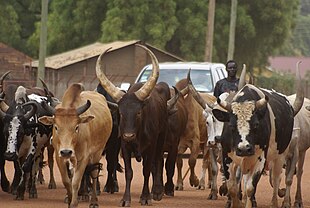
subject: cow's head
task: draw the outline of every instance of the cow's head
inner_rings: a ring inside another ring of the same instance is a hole
[[[5,159],[12,161],[17,159],[19,154],[19,150],[23,141],[25,135],[31,136],[31,132],[32,128],[29,126],[29,122],[36,112],[37,108],[37,104],[31,100],[30,102],[23,104],[17,104],[13,106],[10,106],[6,113],[1,111],[4,127],[3,129],[6,147],[6,150],[4,154]]]
[[[129,141],[136,139],[137,133],[141,125],[143,108],[148,101],[148,99],[152,91],[156,84],[159,74],[159,68],[158,61],[153,52],[146,47],[141,45],[136,45],[147,51],[151,58],[152,64],[152,73],[145,84],[139,83],[134,85],[129,89],[127,93],[123,92],[119,88],[115,87],[113,83],[107,78],[103,72],[102,61],[102,57],[108,52],[106,51],[100,55],[97,61],[96,69],[96,73],[99,80],[102,86],[108,93],[117,103],[119,108],[120,118],[120,130],[121,136],[124,140]]]
[[[268,97],[266,96],[258,100],[245,96],[244,95],[243,88],[234,98],[232,103],[218,99],[218,102],[226,111],[219,109],[212,109],[213,114],[219,121],[226,122],[222,134],[222,140],[232,140],[231,144],[233,149],[238,156],[250,156],[255,154],[256,146],[260,144],[261,140],[266,137],[264,134],[266,126],[265,116],[267,109]]]
[[[80,125],[88,122],[92,120],[95,116],[87,115],[81,115],[91,106],[91,102],[88,100],[86,104],[83,105],[78,108],[72,108],[74,107],[68,108],[58,107],[55,109],[47,104],[43,104],[44,108],[53,116],[44,116],[39,118],[40,122],[46,125],[53,125],[53,138],[52,142],[54,147],[59,151],[56,154],[60,157],[68,159],[75,156],[75,147],[77,143],[79,132],[80,134]]]

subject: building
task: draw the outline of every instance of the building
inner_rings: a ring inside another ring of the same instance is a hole
[[[3,43],[0,43],[0,76],[8,71],[12,71],[11,72],[4,82],[4,87],[8,84],[13,84],[27,86],[25,87],[30,87],[34,86],[35,82],[32,81],[32,77],[35,75],[30,71],[28,70],[24,67],[24,63],[30,63],[32,62],[32,58],[21,52]]]
[[[164,62],[169,61],[173,62],[178,61],[182,61],[182,59],[178,57],[152,46],[139,40],[133,40],[131,41],[118,41],[104,44],[99,42],[56,55],[50,56],[45,59],[45,80],[50,90],[54,93],[57,98],[61,99],[64,92],[70,84],[78,82],[84,84],[86,90],[94,90],[99,83],[96,76],[95,68],[97,59],[101,53],[111,48],[108,53],[104,56],[103,63],[106,76],[117,86],[124,82],[133,83],[136,77],[144,65],[151,63],[150,57],[148,55],[142,48],[136,46],[135,44],[139,43],[147,46],[156,56],[159,62]],[[36,72],[38,68],[38,60],[25,64],[25,68]]]

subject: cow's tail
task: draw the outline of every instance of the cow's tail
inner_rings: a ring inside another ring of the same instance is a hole
[[[122,164],[118,163],[116,169],[118,172],[123,173],[124,171],[123,172],[124,168],[120,165]]]
[[[294,115],[294,116],[298,113],[302,106],[304,101],[304,92],[301,80],[300,69],[299,71],[299,66],[301,62],[302,61],[298,61],[296,64],[296,82],[295,80],[297,90],[296,97],[296,98],[293,105]]]

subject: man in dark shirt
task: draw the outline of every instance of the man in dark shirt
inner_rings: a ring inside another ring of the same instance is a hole
[[[236,77],[236,76],[238,69],[237,63],[233,60],[229,60],[226,64],[226,69],[228,73],[228,77],[220,80],[217,82],[214,91],[214,96],[218,98],[222,93],[227,92],[231,92],[235,91],[236,92],[238,90],[239,78]]]

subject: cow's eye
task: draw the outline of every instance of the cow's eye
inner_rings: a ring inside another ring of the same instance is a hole
[[[76,134],[79,130],[79,126],[78,124],[75,128],[75,129]]]
[[[54,128],[56,132],[58,131],[58,127],[55,125],[54,124]]]

